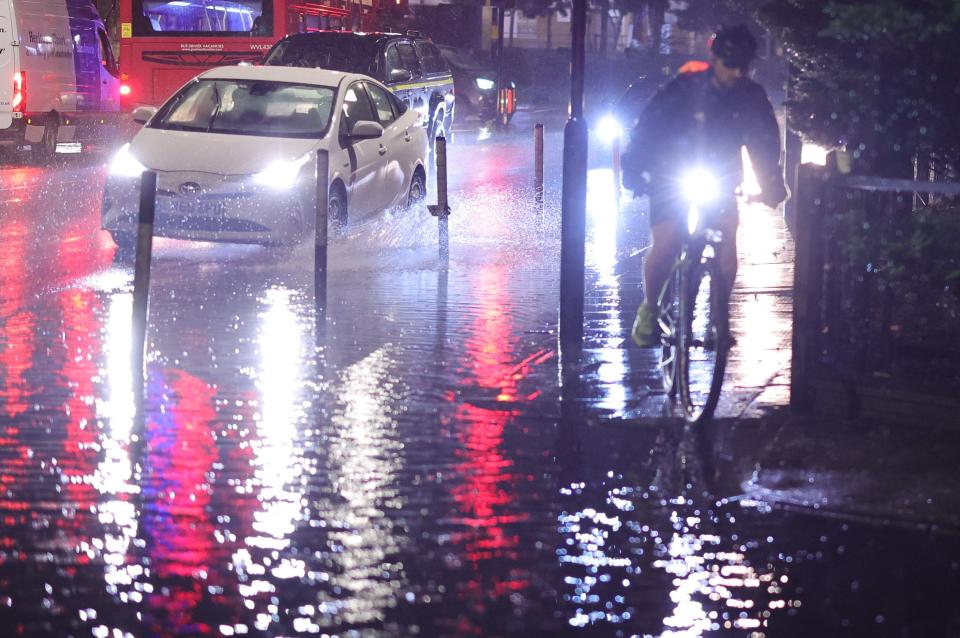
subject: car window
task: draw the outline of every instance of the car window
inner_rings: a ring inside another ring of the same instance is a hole
[[[403,70],[404,66],[396,44],[391,44],[386,51],[386,80],[390,81],[394,77],[393,72],[399,70]]]
[[[367,91],[372,101],[380,123],[385,127],[396,119],[398,113],[394,110],[392,101],[387,91],[376,85],[371,83],[366,84]]]
[[[168,101],[151,123],[152,128],[228,134],[278,137],[319,138],[325,135],[331,116],[334,94],[334,88],[317,86],[255,80],[204,79],[190,84]]]
[[[343,119],[346,124],[346,133],[352,131],[355,124],[360,121],[378,121],[378,118],[373,109],[362,84],[358,83],[354,83],[347,90],[344,95],[343,112]]]
[[[425,41],[415,41],[415,46],[420,56],[424,74],[430,74],[445,73],[449,71],[445,62],[438,48],[434,45]]]
[[[397,48],[399,53],[403,68],[411,72],[414,77],[420,77],[420,66],[413,47],[410,43],[398,43]]]
[[[283,40],[276,44],[268,54],[264,64],[268,66],[289,66],[327,69],[354,73],[371,74],[376,56],[376,49],[364,40],[358,38],[338,37],[340,34],[310,34],[315,37],[300,36]],[[322,37],[328,35],[333,37]]]

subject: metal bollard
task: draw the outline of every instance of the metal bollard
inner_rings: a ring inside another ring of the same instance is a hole
[[[538,122],[535,126],[535,200],[538,207],[542,212],[544,201],[544,125]]]
[[[436,139],[436,171],[437,193],[437,204],[428,206],[429,213],[438,218],[439,256],[443,264],[449,263],[449,243],[448,220],[451,211],[448,204],[447,191],[446,139],[439,135]]]
[[[612,160],[613,184],[615,199],[619,203],[621,196],[621,159],[620,134],[613,137],[612,146]]]
[[[315,235],[315,304],[316,338],[318,343],[325,339],[326,327],[328,247],[328,200],[329,178],[328,159],[327,151],[317,151],[316,166],[316,212]]]
[[[134,384],[133,391],[138,414],[142,407],[144,389],[145,373],[144,369],[152,247],[156,203],[157,173],[153,171],[143,171],[141,178],[137,233],[136,237],[133,292],[131,362]]]

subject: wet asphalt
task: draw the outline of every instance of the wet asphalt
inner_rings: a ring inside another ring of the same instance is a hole
[[[438,267],[435,222],[425,211],[397,211],[354,223],[347,235],[330,245],[326,339],[316,339],[311,245],[285,250],[158,240],[154,250],[147,349],[146,419],[135,419],[129,370],[132,258],[117,254],[98,220],[105,157],[67,158],[50,167],[0,167],[0,627],[10,636],[608,636],[960,636],[960,540],[952,534],[777,507],[730,486],[711,491],[705,464],[725,446],[682,429],[660,386],[653,352],[634,349],[624,340],[641,292],[638,273],[647,240],[643,202],[615,199],[607,149],[595,139],[591,157],[585,346],[579,374],[561,402],[556,334],[562,115],[521,112],[508,133],[490,136],[461,124],[449,148],[452,204],[450,268]],[[738,340],[719,413],[722,419],[749,419],[786,403],[789,365],[789,239],[775,213],[749,210],[741,234],[742,271],[732,316]],[[546,205],[533,199],[533,122],[546,122]]]

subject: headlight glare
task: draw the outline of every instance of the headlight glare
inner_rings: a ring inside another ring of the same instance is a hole
[[[496,83],[492,80],[487,78],[476,78],[475,81],[476,86],[481,90],[490,90],[494,89]]]
[[[597,129],[598,134],[605,143],[610,144],[616,139],[620,138],[622,134],[622,128],[618,120],[613,115],[607,115],[600,120]]]
[[[716,180],[711,173],[701,168],[697,168],[685,174],[681,181],[684,196],[691,205],[703,205],[709,203],[717,197],[719,192],[719,188]]]
[[[126,177],[139,177],[147,168],[135,158],[130,151],[130,144],[126,143],[117,152],[111,162],[109,170],[111,175]]]
[[[311,159],[311,155],[308,153],[295,160],[289,161],[276,161],[271,164],[265,169],[253,175],[254,182],[271,188],[280,189],[287,189],[295,184],[301,168]]]

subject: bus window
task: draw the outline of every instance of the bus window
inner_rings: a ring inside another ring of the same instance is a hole
[[[271,4],[270,0],[133,0],[133,36],[176,35],[268,35],[272,34]]]

